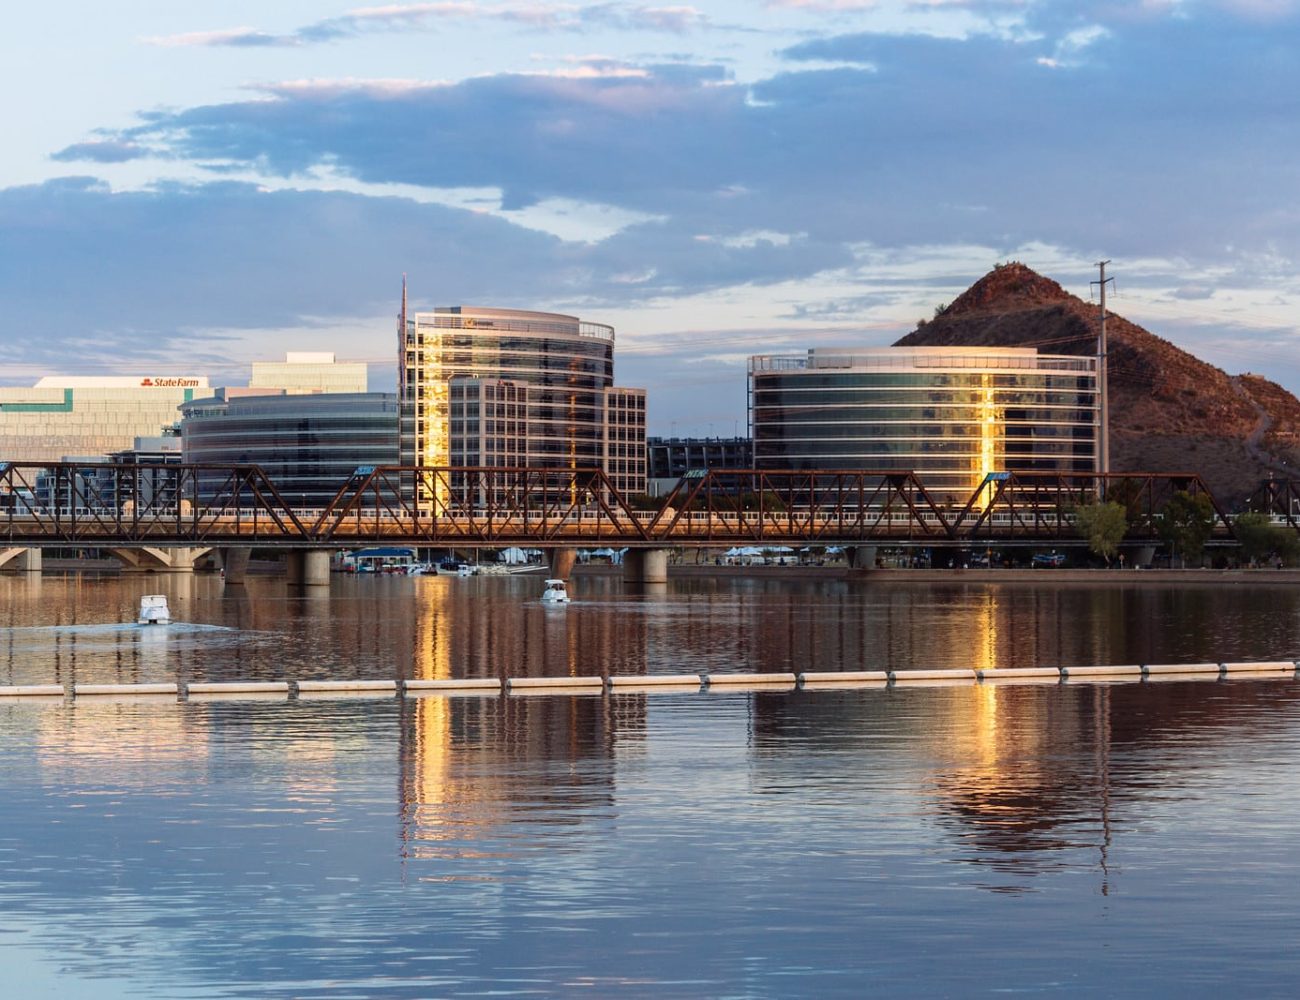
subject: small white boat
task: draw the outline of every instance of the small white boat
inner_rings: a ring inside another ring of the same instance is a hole
[[[559,579],[549,579],[544,582],[546,586],[541,599],[543,603],[552,604],[565,604],[570,603],[570,598],[564,581]]]
[[[166,595],[148,595],[142,597],[139,611],[138,624],[144,625],[153,624],[167,624],[171,621]]]

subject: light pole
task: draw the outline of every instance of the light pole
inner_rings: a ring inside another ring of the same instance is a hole
[[[1114,280],[1106,278],[1106,267],[1111,260],[1098,261],[1099,280],[1092,283],[1099,286],[1100,300],[1100,320],[1097,344],[1097,395],[1099,415],[1097,449],[1097,470],[1103,477],[1110,472],[1109,447],[1108,373],[1108,352],[1106,330],[1106,298],[1107,284]],[[1104,480],[1101,488],[1104,492]]]

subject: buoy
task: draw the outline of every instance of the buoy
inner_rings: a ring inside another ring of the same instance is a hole
[[[269,681],[263,682],[243,681],[233,682],[192,682],[187,687],[187,694],[263,693],[288,693],[289,689],[288,681]]]
[[[913,670],[890,671],[890,679],[894,684],[922,682],[974,683],[978,681],[975,669],[919,669]]]
[[[1223,672],[1228,673],[1295,673],[1297,664],[1293,661],[1273,661],[1271,662],[1252,662],[1226,663],[1222,664]]]
[[[797,682],[797,675],[791,672],[758,673],[712,673],[704,676],[708,687],[732,687],[741,685],[780,686],[794,686]]]
[[[507,690],[513,691],[518,690],[566,688],[603,688],[604,684],[603,678],[597,675],[587,676],[534,677],[507,678],[506,683]]]
[[[326,697],[337,696],[355,698],[382,698],[398,693],[398,683],[394,680],[299,680],[298,685],[298,697]]]
[[[429,679],[405,680],[403,687],[406,692],[418,694],[425,692],[496,694],[501,691],[502,683],[501,678],[464,678],[462,679]]]
[[[106,695],[142,696],[147,695],[178,695],[178,687],[177,683],[143,683],[139,684],[74,684],[73,689],[74,697]]]
[[[705,680],[701,674],[675,674],[673,675],[643,675],[611,676],[608,681],[611,688],[643,687],[647,688],[662,687],[700,687]]]
[[[61,685],[18,685],[14,686],[0,686],[0,697],[65,697],[65,688]]]
[[[1060,669],[1055,667],[1025,667],[1023,668],[1006,668],[980,669],[975,672],[982,683],[999,682],[1038,682],[1059,683],[1063,677]]]
[[[879,686],[887,684],[889,680],[889,671],[827,671],[825,672],[803,672],[798,675],[799,683],[805,687],[815,686],[822,687],[830,685],[846,687]]]
[[[1138,665],[1100,665],[1093,666],[1062,667],[1061,672],[1065,680],[1093,678],[1124,680],[1136,680],[1142,677],[1142,667]]]
[[[1147,676],[1155,675],[1200,674],[1212,674],[1216,676],[1221,673],[1220,665],[1216,663],[1198,663],[1194,664],[1143,664],[1142,669],[1143,674]]]

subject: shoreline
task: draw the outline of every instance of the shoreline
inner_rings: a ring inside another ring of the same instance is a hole
[[[878,568],[859,570],[840,565],[828,566],[760,566],[669,564],[668,571],[670,579],[721,577],[764,579],[822,579],[869,583],[903,583],[926,582],[963,583],[1116,583],[1142,585],[1155,583],[1272,584],[1300,585],[1300,568],[1268,569],[1093,569],[1059,568],[1028,569],[984,568],[942,568],[924,569]],[[573,576],[621,576],[621,566],[587,564],[575,566]]]
[[[791,579],[817,579],[870,584],[909,583],[1124,584],[1300,585],[1300,568],[1217,569],[1199,568],[1180,569],[990,568],[892,568],[852,569],[842,564],[825,566],[792,565],[782,566],[759,566],[674,563],[668,566],[669,579],[742,578],[760,580]],[[49,559],[43,568],[46,574],[138,575],[124,571],[115,560]],[[600,564],[575,564],[571,577],[622,577],[622,565]],[[281,574],[280,564],[260,561],[249,569],[256,577],[273,578]],[[541,576],[551,571],[543,565],[524,571],[518,575]],[[165,572],[152,575],[169,576]]]

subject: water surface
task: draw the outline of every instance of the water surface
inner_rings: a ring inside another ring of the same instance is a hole
[[[1300,912],[1295,831],[1300,825],[1300,683],[1279,679],[1105,685],[978,686],[796,692],[219,702],[62,700],[0,704],[0,958],[12,996],[276,997],[583,996],[749,997],[991,994],[1293,996],[1300,970],[1288,938]],[[536,580],[438,579],[340,580],[329,596],[305,599],[266,579],[233,596],[209,578],[5,579],[0,683],[646,672],[979,666],[1266,658],[1297,655],[1300,599],[1286,588],[1134,588],[919,585],[897,588],[792,580],[683,581],[659,596],[629,596],[612,579],[575,580],[575,606],[558,613],[535,604]],[[123,629],[141,593],[167,589],[180,626]]]

